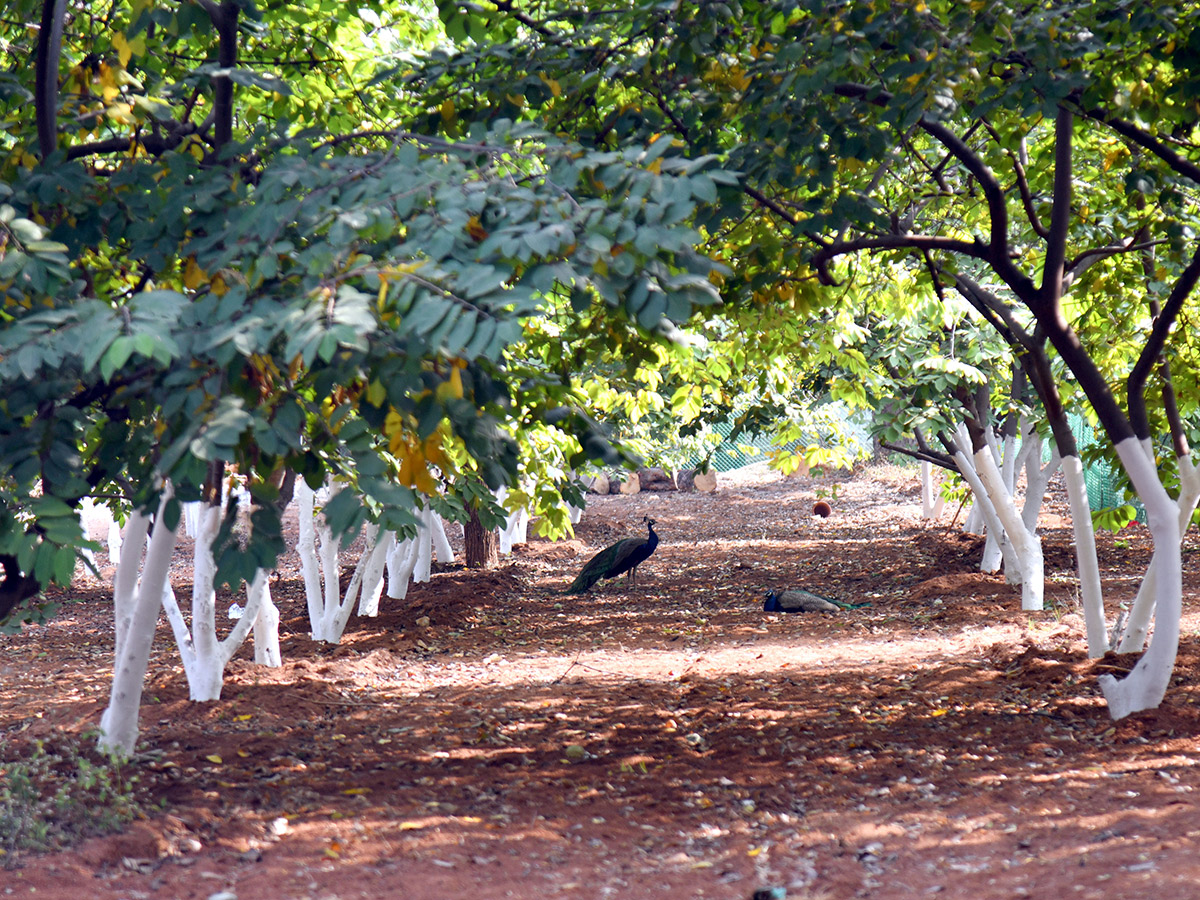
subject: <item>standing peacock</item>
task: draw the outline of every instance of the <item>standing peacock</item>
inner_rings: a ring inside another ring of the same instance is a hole
[[[610,579],[627,572],[630,581],[634,583],[636,567],[653,553],[658,543],[658,537],[654,529],[655,520],[645,517],[644,521],[648,529],[648,537],[644,539],[637,537],[623,539],[604,549],[591,558],[574,581],[564,592],[570,594],[584,593],[602,578]]]

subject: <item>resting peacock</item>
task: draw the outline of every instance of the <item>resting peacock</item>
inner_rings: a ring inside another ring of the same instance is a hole
[[[658,537],[654,529],[655,520],[646,517],[644,521],[648,529],[648,538],[635,537],[623,539],[599,552],[587,562],[575,580],[563,593],[584,593],[602,578],[610,579],[627,572],[630,582],[635,581],[636,567],[653,553],[658,543]]]
[[[838,612],[844,610],[859,608],[870,604],[855,604],[829,599],[805,590],[786,590],[781,592],[769,591],[766,595],[763,609],[767,612],[784,612],[788,613],[817,611],[828,612]]]

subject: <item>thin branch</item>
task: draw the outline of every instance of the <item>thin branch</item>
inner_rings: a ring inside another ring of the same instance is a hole
[[[1173,170],[1200,184],[1200,166],[1180,156],[1163,141],[1131,123],[1107,114],[1100,110],[1085,110],[1087,116],[1108,126],[1119,134],[1145,149],[1164,162]]]
[[[1004,148],[1004,151],[1011,161],[1024,211],[1032,229],[1042,239],[1049,238],[1049,230],[1042,224],[1033,203],[1032,191],[1029,185],[1024,165],[1021,159],[1010,148]],[[985,121],[984,125],[997,145],[1003,148],[1004,144],[1000,137],[991,124]]]
[[[985,245],[975,242],[937,236],[915,235],[879,235],[826,244],[813,256],[813,264],[823,285],[834,285],[838,283],[828,269],[835,257],[860,251],[903,250],[941,251],[961,254],[985,261],[990,261],[989,248]]]
[[[1179,315],[1184,303],[1200,279],[1200,248],[1198,248],[1191,261],[1181,274],[1154,322],[1137,361],[1129,375],[1126,386],[1130,417],[1133,421],[1135,433],[1143,438],[1150,434],[1148,413],[1145,408],[1144,389],[1149,375],[1162,353],[1169,333]]]

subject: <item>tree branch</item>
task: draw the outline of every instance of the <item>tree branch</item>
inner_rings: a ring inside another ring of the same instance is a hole
[[[1067,240],[1070,230],[1073,183],[1072,159],[1074,114],[1061,105],[1057,111],[1055,123],[1055,163],[1050,230],[1044,263],[1042,283],[1038,294],[1047,311],[1060,308],[1063,288]]]
[[[35,66],[35,113],[40,153],[43,161],[57,149],[58,78],[65,13],[66,0],[44,0]]]
[[[1174,171],[1200,184],[1200,166],[1180,156],[1162,141],[1131,123],[1109,115],[1100,110],[1085,110],[1085,115],[1106,125],[1124,137],[1145,149],[1168,165]]]
[[[1138,359],[1128,377],[1126,387],[1130,417],[1133,421],[1135,433],[1142,439],[1150,436],[1149,418],[1145,406],[1145,385],[1150,373],[1162,353],[1167,337],[1179,314],[1184,303],[1200,279],[1200,248],[1198,248],[1189,264],[1180,276],[1155,319]]]
[[[836,257],[861,251],[900,250],[941,251],[962,254],[985,261],[991,261],[987,247],[978,243],[936,236],[898,234],[864,237],[825,244],[813,257],[813,263],[822,284],[831,285],[838,284],[829,271],[829,266]]]

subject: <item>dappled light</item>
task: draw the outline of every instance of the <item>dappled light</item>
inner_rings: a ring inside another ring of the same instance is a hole
[[[908,897],[931,891],[992,897],[1042,896],[1059,877],[1100,892],[1194,877],[1193,792],[1200,780],[1192,738],[1200,724],[1191,674],[1200,664],[1200,621],[1189,615],[1178,674],[1163,709],[1111,723],[1096,686],[1096,675],[1132,665],[1128,656],[1087,660],[1068,574],[1048,580],[1049,609],[1022,613],[1016,590],[973,568],[977,542],[942,524],[921,523],[916,506],[891,506],[886,524],[878,519],[879,499],[902,492],[911,472],[867,472],[842,482],[839,515],[800,527],[772,510],[805,506],[822,481],[746,473],[737,513],[720,496],[593,497],[571,547],[532,540],[498,571],[476,573],[445,565],[374,619],[352,619],[341,645],[315,645],[304,632],[303,590],[286,568],[271,589],[283,613],[281,669],[254,666],[247,649],[234,659],[220,702],[190,703],[185,678],[162,644],[152,663],[141,725],[148,755],[141,777],[169,849],[153,876],[173,885],[195,859],[236,885],[239,898],[333,886],[349,873],[383,887],[398,878],[431,899],[464,884],[481,899],[542,885],[600,885],[640,898],[665,885],[693,896],[749,896],[751,886],[779,883],[834,896]],[[95,722],[104,696],[103,602],[95,598],[53,623],[0,645],[3,698],[13,747],[54,730],[82,730]],[[652,501],[663,542],[633,587],[618,578],[576,598],[558,593],[594,550],[639,521]],[[92,866],[110,874],[98,890],[134,890],[149,877],[123,867],[112,838],[37,863],[46,889]],[[760,587],[800,587],[872,605],[839,613],[763,614]],[[1067,547],[1067,531],[1049,529],[1047,548]],[[1122,548],[1110,548],[1104,558],[1120,569]],[[46,692],[50,679],[71,690]]]

